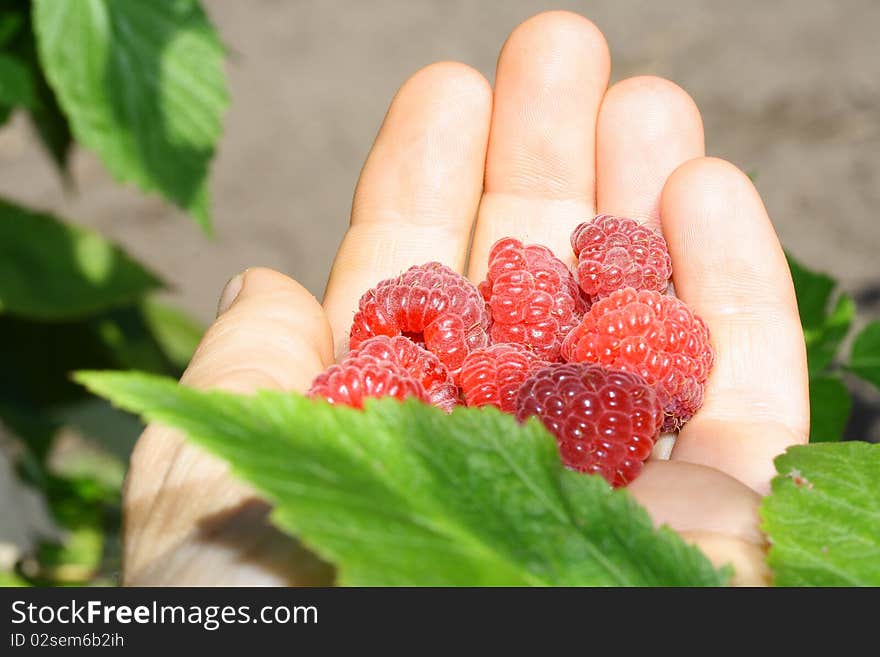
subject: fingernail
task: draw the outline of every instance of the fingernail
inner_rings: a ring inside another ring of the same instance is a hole
[[[245,272],[242,272],[230,279],[222,291],[217,308],[217,315],[218,317],[227,311],[236,299],[242,288]]]

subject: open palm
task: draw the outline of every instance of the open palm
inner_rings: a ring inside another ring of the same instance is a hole
[[[680,433],[669,461],[652,460],[630,489],[658,523],[666,523],[703,548],[716,563],[734,563],[739,583],[762,582],[763,539],[758,528],[757,504],[772,475],[772,458],[793,444],[807,442],[809,417],[805,349],[790,276],[780,245],[758,195],[748,178],[730,163],[705,157],[701,115],[690,97],[676,85],[653,76],[627,79],[607,89],[610,66],[608,47],[600,31],[586,19],[562,11],[535,16],[515,29],[501,51],[494,91],[477,71],[457,63],[438,63],[421,70],[406,82],[395,97],[362,172],[355,194],[350,226],[332,268],[323,306],[293,280],[270,270],[250,269],[226,286],[218,319],[206,334],[182,381],[190,385],[249,392],[259,388],[306,389],[314,375],[346,350],[348,330],[360,296],[369,286],[414,264],[439,259],[479,282],[485,273],[488,248],[503,235],[547,245],[571,264],[571,228],[599,212],[630,216],[662,230],[672,253],[675,293],[707,321],[718,356],[701,409]],[[164,427],[149,426],[136,447],[125,493],[125,582],[147,584],[315,584],[330,581],[330,569],[267,525],[265,505],[228,474],[226,467]]]

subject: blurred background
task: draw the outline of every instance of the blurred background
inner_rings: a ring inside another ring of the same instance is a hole
[[[880,4],[876,0],[741,2],[678,0],[671,2],[603,0],[547,3],[536,0],[310,0],[207,0],[202,3],[227,49],[226,70],[231,100],[209,179],[214,236],[208,239],[194,221],[161,198],[115,182],[93,150],[73,147],[66,183],[24,112],[15,112],[0,130],[0,197],[97,231],[158,273],[170,287],[159,295],[203,324],[213,319],[217,298],[226,280],[248,266],[264,265],[289,273],[320,297],[330,263],[347,224],[352,192],[361,166],[394,91],[415,70],[436,60],[459,60],[475,66],[492,82],[498,50],[509,32],[526,17],[549,8],[565,8],[588,16],[606,34],[612,52],[612,82],[632,75],[653,74],[673,79],[692,95],[703,113],[709,154],[732,160],[754,178],[787,251],[809,269],[828,272],[855,301],[857,310],[849,338],[880,313],[880,219],[880,48],[875,37],[880,29]],[[0,565],[15,566],[32,549],[35,538],[59,531],[43,500],[15,477],[11,458],[0,469]],[[880,398],[874,388],[844,374],[853,398],[846,436],[877,441],[880,436]],[[115,441],[111,479],[118,488],[128,443]],[[74,454],[90,443],[74,441]]]
[[[0,194],[62,215],[97,229],[158,270],[175,288],[170,294],[203,321],[211,320],[225,280],[249,265],[268,265],[292,275],[320,297],[336,247],[347,225],[352,192],[360,169],[393,94],[410,74],[433,61],[449,59],[469,63],[493,81],[497,53],[508,33],[521,21],[549,6],[540,0],[250,0],[209,0],[203,4],[229,50],[227,69],[232,100],[210,182],[216,238],[207,242],[198,227],[160,199],[114,183],[95,156],[80,149],[72,155],[73,193],[67,193],[22,115],[0,134]],[[612,52],[612,81],[645,73],[671,78],[691,94],[703,113],[709,154],[729,159],[754,176],[785,247],[808,265],[832,272],[849,291],[871,298],[880,293],[880,266],[875,255],[880,241],[880,64],[880,4],[873,0],[741,2],[678,0],[671,2],[595,0],[553,3],[592,18],[606,35]]]

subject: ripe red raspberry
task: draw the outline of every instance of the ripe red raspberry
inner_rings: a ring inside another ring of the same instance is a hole
[[[504,238],[495,243],[490,252],[487,280],[480,284],[480,290],[489,305],[492,321],[490,335],[494,343],[518,343],[529,347],[542,359],[549,361],[558,360],[562,341],[569,331],[577,325],[586,307],[573,275],[565,264],[553,255],[549,249],[541,245],[526,245],[513,238]]]
[[[456,380],[463,360],[470,351],[488,344],[489,317],[484,302],[477,289],[464,277],[438,262],[412,267],[397,277],[383,281],[362,296],[350,332],[350,348],[355,349],[365,340],[376,335],[404,335],[435,354]]]
[[[522,385],[517,396],[516,415],[519,421],[535,415],[557,439],[563,464],[580,472],[600,474],[615,487],[625,486],[638,476],[658,437],[663,419],[663,412],[655,391],[638,375],[585,363],[553,364],[536,372]]]
[[[671,275],[671,260],[666,243],[661,234],[628,218],[600,214],[591,221],[581,224],[572,232],[571,243],[575,254],[578,258],[578,279],[583,290],[593,301],[607,296],[614,291],[627,287],[665,292]]]
[[[359,347],[347,355],[343,362],[364,355],[371,356],[379,361],[391,363],[400,367],[423,387],[431,403],[449,412],[459,401],[458,390],[448,371],[436,355],[417,345],[409,339],[403,336],[390,337],[382,335],[371,338],[361,343]]]
[[[307,396],[314,398],[323,398],[332,404],[341,404],[363,409],[364,399],[370,397],[391,397],[401,400],[411,396],[425,402],[429,401],[428,395],[424,387],[401,367],[389,361],[379,359],[369,355],[360,355],[344,359],[341,363],[333,365],[315,378]]]
[[[578,327],[570,333],[563,344],[562,353],[566,360],[593,363],[637,373],[655,387],[666,416],[663,431],[678,430],[696,411],[702,403],[704,386],[714,361],[714,353],[706,323],[677,298],[646,290],[638,291],[627,287],[596,302],[586,314]]]
[[[490,405],[512,414],[515,410],[516,396],[521,384],[536,370],[549,364],[541,360],[524,346],[514,343],[500,343],[471,352],[466,358],[461,371],[460,382],[467,405],[472,407]]]

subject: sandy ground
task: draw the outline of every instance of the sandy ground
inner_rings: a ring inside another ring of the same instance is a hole
[[[217,237],[208,242],[191,221],[159,200],[113,184],[93,155],[79,151],[72,162],[77,193],[67,194],[22,117],[0,134],[0,194],[42,208],[101,231],[162,273],[175,287],[169,296],[206,322],[212,318],[218,293],[227,279],[247,266],[262,264],[290,273],[320,297],[333,253],[346,227],[354,182],[392,94],[409,74],[435,60],[460,60],[472,64],[492,80],[498,49],[510,30],[529,15],[554,6],[531,0],[372,0],[206,0],[206,6],[231,51],[228,69],[233,100],[211,182]],[[594,0],[557,2],[555,6],[587,14],[605,32],[612,50],[614,80],[645,73],[670,77],[690,92],[703,111],[709,153],[729,159],[753,173],[784,244],[808,265],[830,271],[861,301],[861,322],[880,309],[880,220],[880,46],[880,3],[875,0],[698,2]],[[877,396],[861,387],[855,414],[860,431],[878,435]]]

